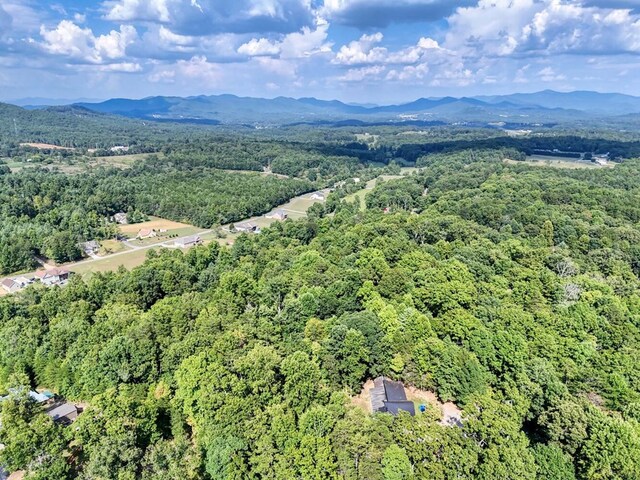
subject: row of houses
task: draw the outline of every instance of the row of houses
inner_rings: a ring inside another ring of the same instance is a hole
[[[22,276],[15,278],[4,278],[0,284],[7,293],[15,293],[32,284],[38,281],[47,286],[58,285],[62,285],[68,281],[71,272],[63,268],[54,268],[49,270],[42,270],[35,273],[35,278],[31,278],[26,276]]]

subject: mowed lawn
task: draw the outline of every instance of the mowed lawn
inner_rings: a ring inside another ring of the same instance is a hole
[[[344,200],[352,204],[355,200],[360,202],[360,210],[364,211],[366,208],[365,198],[367,193],[374,189],[378,181],[385,181],[402,178],[405,175],[384,175],[368,181],[361,189],[353,193],[346,196]],[[409,167],[405,169],[403,167],[403,173],[406,169],[408,171],[404,174],[408,174],[414,171],[417,171],[417,168]]]
[[[104,240],[100,241],[101,247],[99,253],[100,256],[104,256],[116,253],[127,250],[127,247],[121,242],[117,240]]]
[[[162,233],[157,232],[157,236],[143,239],[135,239],[135,234],[133,234],[132,239],[128,241],[131,245],[140,247],[158,244],[167,242],[171,243],[175,239],[200,233],[204,231],[204,230],[197,227],[189,226],[186,227],[171,229],[166,232]]]
[[[147,252],[155,249],[150,248],[149,249],[133,250],[127,253],[104,258],[100,260],[82,262],[69,266],[68,269],[76,274],[84,276],[99,272],[116,271],[121,265],[129,270],[134,268],[143,264],[146,258]]]
[[[141,229],[150,229],[158,231],[166,229],[168,234],[169,233],[174,230],[180,230],[190,228],[197,228],[188,224],[177,222],[156,217],[150,217],[150,221],[134,224],[120,225],[119,228],[120,233],[133,239]]]
[[[204,231],[203,229],[187,224],[164,219],[156,217],[152,217],[149,221],[141,223],[123,225],[119,226],[120,233],[129,238],[130,244],[139,247],[153,245],[170,241],[175,238],[183,237],[196,234]],[[141,229],[155,230],[157,236],[139,240],[135,237]],[[167,230],[162,233],[161,230]]]

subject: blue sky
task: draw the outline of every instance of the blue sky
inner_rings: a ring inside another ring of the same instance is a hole
[[[307,96],[365,103],[384,103],[408,101],[420,97],[452,95],[456,96],[536,91],[546,89],[612,91],[640,95],[640,0],[339,0],[62,0],[50,2],[30,0],[0,0],[0,100],[32,97],[71,99],[231,93],[252,96]]]

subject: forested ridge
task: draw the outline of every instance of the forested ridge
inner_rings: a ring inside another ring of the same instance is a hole
[[[73,279],[65,289],[32,287],[19,295],[0,299],[0,379],[5,387],[43,386],[88,406],[72,427],[60,427],[19,394],[1,404],[0,463],[39,479],[293,479],[588,479],[640,479],[640,313],[639,278],[640,161],[629,161],[608,170],[560,170],[502,163],[502,152],[466,151],[420,158],[424,170],[408,178],[381,183],[366,197],[367,211],[345,201],[311,209],[309,219],[279,223],[255,236],[241,236],[231,249],[212,244],[190,250],[153,252],[141,268]],[[367,379],[383,374],[436,393],[442,401],[454,401],[463,411],[462,426],[441,426],[435,407],[415,416],[368,413],[349,401]]]

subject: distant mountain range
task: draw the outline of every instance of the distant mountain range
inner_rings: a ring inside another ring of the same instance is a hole
[[[8,103],[30,109],[40,108],[48,106],[53,106],[68,105],[68,104],[85,102],[90,103],[97,103],[103,100],[92,98],[83,98],[67,99],[36,97],[27,97],[25,98],[15,99],[8,102]]]
[[[174,97],[156,96],[137,100],[116,98],[101,102],[80,102],[72,105],[96,112],[154,121],[209,124],[221,123],[268,124],[343,122],[347,120],[357,122],[426,122],[430,121],[508,123],[529,124],[598,119],[604,117],[615,117],[640,113],[640,98],[629,95],[580,91],[565,93],[547,90],[543,92],[494,96],[422,98],[406,104],[380,106],[348,104],[335,100],[327,101],[314,98],[298,98],[279,97],[271,99],[243,97],[228,94],[211,96]]]

